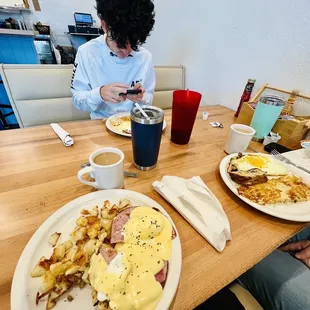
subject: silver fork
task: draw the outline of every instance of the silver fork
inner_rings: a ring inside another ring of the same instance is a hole
[[[302,167],[294,163],[290,160],[285,157],[276,150],[272,150],[271,153],[274,158],[287,164],[293,165],[294,166],[310,174],[310,171],[305,168]]]

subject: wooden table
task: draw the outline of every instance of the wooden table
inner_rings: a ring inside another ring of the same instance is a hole
[[[200,108],[190,143],[184,146],[179,146],[170,142],[170,127],[171,111],[166,111],[167,128],[163,134],[158,166],[152,171],[139,173],[139,179],[125,178],[125,188],[140,192],[154,199],[164,207],[173,219],[178,229],[182,244],[183,264],[179,288],[172,309],[191,309],[207,299],[254,265],[288,239],[303,228],[305,224],[289,222],[277,219],[259,212],[248,206],[236,197],[222,182],[218,169],[220,161],[225,155],[223,148],[230,126],[234,120],[232,110],[219,106]],[[10,309],[10,288],[15,266],[25,246],[38,227],[56,210],[70,201],[93,190],[89,187],[80,183],[76,176],[81,164],[87,160],[90,153],[100,147],[113,146],[121,149],[125,154],[125,166],[127,170],[138,171],[133,167],[131,140],[108,132],[103,122],[99,120],[64,123],[63,127],[75,138],[74,147],[64,147],[49,126],[45,126],[0,132],[0,304],[2,310]],[[221,254],[215,250],[163,199],[152,189],[151,182],[161,179],[163,175],[174,175],[186,178],[200,175],[222,204],[230,221],[233,239]],[[224,124],[224,129],[212,128],[208,121],[219,121]],[[211,112],[207,121],[202,121],[202,111]],[[252,147],[258,150],[262,149],[260,145],[253,143]]]

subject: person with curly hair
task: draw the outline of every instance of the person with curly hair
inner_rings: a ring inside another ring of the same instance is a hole
[[[154,5],[152,0],[96,0],[98,14],[105,34],[81,46],[78,50],[75,62],[71,86],[73,97],[73,103],[78,110],[89,111],[92,119],[106,118],[114,114],[131,110],[135,101],[151,106],[155,87],[155,73],[151,53],[142,47],[154,26],[155,20]],[[119,95],[126,92],[128,88],[141,89],[141,93],[134,95]]]

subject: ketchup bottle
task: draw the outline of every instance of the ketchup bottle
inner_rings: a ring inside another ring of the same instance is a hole
[[[241,110],[242,106],[244,102],[248,102],[250,99],[253,88],[256,81],[255,79],[248,79],[247,85],[246,85],[243,93],[237,110],[235,114],[235,117],[238,117]]]

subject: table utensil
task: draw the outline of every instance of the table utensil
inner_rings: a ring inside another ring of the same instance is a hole
[[[78,172],[78,178],[81,182],[85,184],[93,187],[97,189],[106,189],[123,188],[124,184],[124,155],[122,151],[116,148],[104,148],[97,150],[90,155],[89,160],[90,166],[86,166]],[[117,162],[99,164],[96,160],[99,156],[106,154],[113,154],[119,157]],[[87,173],[90,173],[95,179],[95,181],[86,181],[82,176]]]
[[[51,126],[53,130],[63,143],[64,145],[68,147],[73,145],[74,144],[74,140],[73,139],[70,135],[70,133],[64,130],[59,124],[55,123],[51,123],[50,126]]]
[[[227,154],[229,154],[241,152],[245,152],[247,149],[255,133],[254,129],[246,125],[240,124],[234,124],[232,125],[231,125],[229,134],[228,139],[225,145],[224,149]]]
[[[248,146],[248,149],[254,152],[254,153],[258,153],[258,151],[257,151],[250,146]]]
[[[310,222],[310,206],[309,201],[294,203],[280,203],[269,205],[260,205],[251,201],[238,193],[238,185],[232,181],[227,172],[227,169],[229,165],[231,158],[238,155],[237,153],[226,156],[221,162],[220,165],[220,174],[222,179],[229,189],[238,197],[250,206],[262,212],[278,218],[296,222]],[[295,176],[302,177],[306,183],[310,184],[310,177],[306,174],[301,174],[300,170],[294,168],[293,172]],[[268,155],[261,153],[256,154],[258,155],[268,157],[268,156],[272,157],[272,155]]]
[[[285,157],[280,153],[276,150],[271,150],[271,152],[270,152],[274,158],[287,164],[295,166],[295,167],[304,171],[308,173],[309,174],[310,174],[310,170],[307,169],[294,163],[290,160]]]
[[[36,306],[36,295],[39,283],[30,277],[30,273],[33,268],[42,255],[51,253],[51,246],[48,242],[49,237],[55,232],[61,232],[61,236],[59,242],[70,239],[70,234],[74,228],[76,219],[80,216],[80,211],[83,209],[91,210],[94,206],[102,206],[107,199],[113,204],[118,204],[121,199],[128,199],[136,206],[144,206],[160,210],[168,219],[176,231],[176,237],[172,242],[172,254],[169,263],[168,273],[162,297],[155,309],[156,310],[167,310],[172,302],[178,287],[182,264],[182,250],[179,236],[177,229],[169,215],[162,206],[150,198],[137,192],[126,190],[108,190],[94,192],[80,197],[70,202],[58,210],[47,219],[39,228],[31,238],[24,250],[20,258],[15,271],[12,286],[12,292],[18,292],[18,294],[11,294],[11,310],[24,310],[45,309],[42,303]],[[87,285],[84,289],[74,288],[71,293],[74,297],[73,305],[75,310],[93,310],[92,297],[92,290]],[[55,309],[63,310],[70,309],[70,304],[59,301]]]
[[[171,135],[171,142],[182,145],[186,144],[189,142],[196,117],[197,113],[200,103],[202,95],[200,93],[188,90],[178,90],[173,92],[172,116]]]
[[[200,177],[194,177],[190,179],[185,179],[172,176],[164,176],[161,181],[157,181],[152,184],[155,190],[174,206],[177,211],[210,243],[217,251],[222,252],[226,246],[226,241],[231,240],[230,225],[227,217],[219,201],[205,184]]]
[[[143,115],[138,107],[134,107],[131,112],[131,119],[132,141],[134,163],[135,167],[141,170],[151,170],[156,166],[159,152],[162,133],[164,114],[163,110],[159,108],[152,106],[142,106],[143,111],[148,115],[154,115],[146,119]]]

